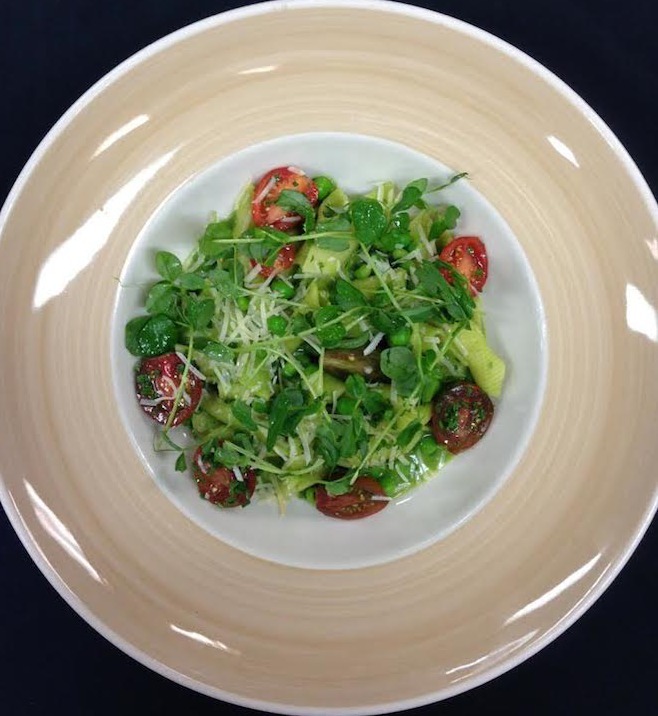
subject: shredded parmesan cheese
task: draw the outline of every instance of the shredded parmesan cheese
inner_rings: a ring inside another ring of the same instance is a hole
[[[367,356],[374,352],[377,347],[383,338],[385,333],[379,331],[370,342],[363,350],[363,355]]]
[[[292,278],[297,280],[304,279],[313,279],[318,278],[324,275],[320,273],[300,273],[302,272],[294,274]]]
[[[299,435],[304,457],[305,464],[309,465],[311,461],[311,454],[309,437],[306,431],[302,431]]]
[[[255,264],[252,268],[246,275],[244,280],[245,284],[250,284],[259,274],[262,268],[261,264]]]
[[[167,400],[171,400],[171,398],[164,396],[154,399],[148,399],[144,398],[139,400],[140,405],[147,407],[154,407]]]
[[[219,333],[219,339],[221,343],[226,340],[231,314],[230,305],[229,307],[226,303],[223,307],[223,311],[224,311],[222,323]]]
[[[400,477],[404,484],[409,484],[409,481],[407,477],[402,471],[401,467],[399,464],[395,466],[395,470]]]
[[[198,370],[187,358],[182,352],[176,351],[177,356],[184,364],[188,366],[189,371],[202,380],[207,380],[205,375]]]
[[[268,182],[258,195],[254,199],[254,203],[260,203],[267,195],[270,191],[276,184],[276,180],[275,176],[271,176]]]

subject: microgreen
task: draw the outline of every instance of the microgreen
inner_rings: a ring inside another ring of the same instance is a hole
[[[450,320],[461,322],[472,318],[475,304],[465,279],[451,264],[439,260],[433,262],[425,261],[416,269],[416,274],[421,290],[427,295],[441,300],[445,311]],[[439,269],[443,269],[451,278],[450,284]]]
[[[178,315],[179,305],[178,293],[169,281],[163,281],[153,285],[149,291],[146,298],[145,307],[148,313],[153,314],[162,314],[171,318],[176,319]]]
[[[326,236],[322,236],[316,240],[318,246],[322,249],[337,252],[341,252],[350,248],[350,239],[345,237],[335,236],[328,233]]]
[[[351,203],[350,211],[356,239],[365,246],[371,246],[382,236],[386,228],[387,222],[383,207],[376,199],[359,199]]]
[[[232,413],[237,420],[245,427],[251,430],[256,430],[258,427],[252,416],[252,410],[244,401],[236,400],[231,407]]]
[[[221,363],[230,362],[233,357],[233,353],[230,348],[216,341],[209,341],[201,348],[199,350],[212,360]]]
[[[269,424],[266,442],[266,446],[269,451],[273,448],[278,436],[286,436],[291,435],[303,417],[316,413],[320,406],[316,401],[308,401],[301,390],[294,388],[286,388],[274,398],[269,415]]]
[[[468,177],[468,172],[463,172],[452,176],[448,181],[438,186],[431,189],[425,190],[425,194],[437,192],[445,189],[449,187],[457,182],[462,179]]]
[[[339,496],[348,493],[352,489],[351,478],[350,474],[347,474],[340,479],[323,482],[324,487],[328,495],[335,496]]]
[[[433,222],[430,229],[429,237],[430,241],[436,239],[442,235],[445,231],[454,229],[461,214],[459,209],[457,207],[450,205],[444,211],[442,215]]]
[[[391,379],[399,394],[404,397],[408,397],[414,392],[419,380],[419,374],[416,359],[411,349],[404,347],[392,347],[383,351],[381,355],[381,369],[384,374]]]
[[[215,310],[215,302],[211,299],[196,300],[189,295],[185,312],[186,319],[192,329],[201,330],[207,327],[213,317]]]
[[[156,269],[163,278],[168,281],[173,281],[182,273],[182,265],[177,256],[170,252],[164,251],[160,251],[156,253],[155,259]]]
[[[334,289],[334,300],[335,304],[345,311],[355,308],[367,306],[367,301],[362,292],[347,281],[339,277],[336,281]]]
[[[244,279],[244,268],[238,263],[234,261],[233,271],[229,271],[224,269],[215,269],[208,273],[208,278],[212,285],[218,292],[220,296],[230,298],[237,298],[242,295],[243,291],[241,287]]]
[[[293,190],[283,190],[277,199],[276,204],[286,211],[297,214],[303,218],[304,222],[304,232],[308,233],[313,230],[315,223],[315,211],[310,201],[303,193]]]
[[[428,183],[428,179],[419,179],[405,186],[399,199],[392,209],[392,213],[396,213],[406,211],[414,206],[418,206],[421,201],[422,197],[427,190]],[[424,204],[418,207],[423,208]]]
[[[206,281],[204,277],[197,273],[181,273],[176,280],[176,284],[181,288],[187,291],[195,291],[202,290],[206,285]]]
[[[143,316],[135,318],[128,322],[125,329],[125,344],[130,353],[136,356],[155,356],[169,352],[174,349],[178,335],[178,328],[172,319],[162,313],[152,316]]]

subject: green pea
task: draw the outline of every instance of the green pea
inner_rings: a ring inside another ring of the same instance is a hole
[[[354,413],[357,405],[357,401],[353,398],[345,396],[341,396],[338,400],[336,405],[336,409],[339,415],[350,416]]]
[[[356,269],[354,273],[356,279],[363,279],[369,277],[372,272],[371,266],[367,264],[363,264]]]
[[[390,335],[388,339],[391,346],[402,347],[406,346],[409,344],[411,337],[411,329],[407,326],[398,329]]]
[[[316,506],[316,502],[315,493],[316,488],[314,486],[307,488],[301,493],[301,497],[308,502],[314,507]]]
[[[292,299],[295,295],[296,291],[295,287],[280,278],[276,278],[271,285],[271,289],[285,299],[288,300]]]
[[[267,319],[267,326],[269,331],[273,334],[279,336],[283,336],[286,332],[288,323],[287,323],[286,319],[281,316],[272,316]]]
[[[433,436],[427,435],[422,438],[419,444],[419,449],[423,459],[428,460],[435,458],[440,449],[440,447],[435,440]]]
[[[318,190],[318,197],[319,201],[324,200],[329,194],[333,192],[336,187],[336,183],[328,177],[324,176],[319,176],[312,179]]]
[[[379,481],[386,495],[390,497],[394,497],[398,493],[400,486],[401,479],[396,475],[391,473],[388,473],[379,479]]]
[[[245,296],[240,296],[237,300],[236,302],[238,307],[239,307],[242,312],[247,312],[249,305],[250,301],[249,297]]]
[[[297,370],[293,364],[286,362],[283,366],[282,371],[283,375],[288,378],[291,378],[297,375]]]

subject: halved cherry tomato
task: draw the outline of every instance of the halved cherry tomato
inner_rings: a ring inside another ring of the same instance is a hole
[[[464,381],[460,381],[447,387],[435,400],[432,418],[432,429],[436,442],[447,447],[448,451],[455,454],[463,451],[477,443],[487,431],[492,419],[494,407],[489,397],[476,384]]]
[[[140,405],[144,412],[157,422],[165,424],[174,406],[174,397],[180,386],[185,364],[174,352],[154,357],[143,359],[138,368],[135,378],[135,390]],[[203,386],[203,380],[191,371],[188,371],[185,388],[181,396],[176,413],[172,422],[172,427],[180,424],[190,417],[196,409],[201,399]]]
[[[304,194],[313,205],[317,204],[319,194],[316,184],[300,169],[296,167],[278,167],[265,174],[256,185],[252,207],[252,217],[256,226],[269,226],[282,231],[289,231],[297,229],[301,225],[302,219],[298,214],[286,212],[275,203],[283,190],[293,190]]]
[[[261,266],[260,275],[267,279],[271,274],[280,272],[288,269],[294,264],[297,251],[297,248],[295,244],[286,244],[280,249],[272,266]],[[257,265],[256,261],[251,258],[251,266],[253,267]]]
[[[243,507],[249,504],[256,486],[256,475],[252,469],[240,470],[241,479],[230,469],[226,467],[213,465],[211,461],[204,459],[201,446],[194,453],[192,469],[194,478],[201,496],[210,502],[224,508]]]
[[[473,295],[482,290],[486,282],[488,274],[488,259],[485,244],[476,236],[465,236],[454,239],[440,252],[440,259],[453,265],[468,281]],[[443,269],[442,272],[446,280],[451,280],[448,270]]]
[[[324,486],[317,486],[316,491],[316,506],[318,510],[327,516],[342,519],[360,519],[374,514],[382,510],[389,504],[389,500],[374,500],[373,496],[386,496],[382,487],[373,477],[361,476],[356,481],[348,493],[342,495],[332,496],[328,494]]]

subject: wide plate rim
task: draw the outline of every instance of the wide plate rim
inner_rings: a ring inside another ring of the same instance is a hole
[[[553,72],[526,53],[493,34],[446,14],[390,0],[271,0],[215,14],[187,25],[155,41],[124,60],[102,77],[77,99],[45,135],[26,163],[12,187],[0,211],[0,235],[15,204],[32,173],[48,150],[78,115],[103,91],[143,62],[164,50],[205,31],[226,24],[265,14],[300,9],[332,8],[376,11],[402,15],[440,25],[480,41],[522,65],[554,89],[587,118],[623,165],[653,221],[658,225],[658,203],[636,163],[611,129],[587,102]],[[362,707],[303,707],[250,698],[201,683],[167,666],[134,646],[99,619],[67,585],[41,552],[40,547],[23,522],[21,515],[0,474],[0,501],[11,525],[31,558],[51,585],[73,610],[102,636],[138,662],[167,678],[202,694],[250,708],[293,716],[340,715],[351,716],[389,713],[418,707],[455,696],[485,683],[505,673],[534,655],[567,630],[596,602],[627,563],[643,537],[658,509],[658,491],[647,506],[634,536],[603,576],[578,604],[559,624],[521,652],[486,670],[455,685],[415,697]]]

